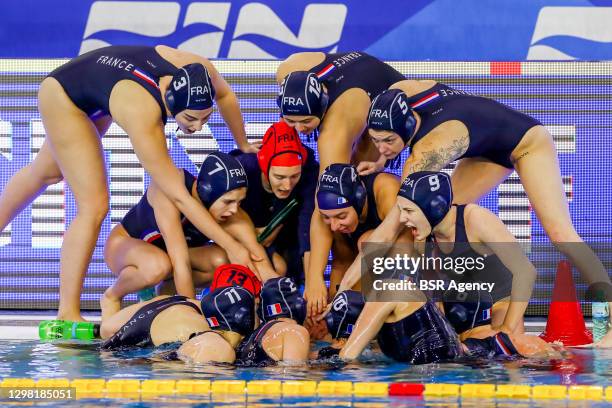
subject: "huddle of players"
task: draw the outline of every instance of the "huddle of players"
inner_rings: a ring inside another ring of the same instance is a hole
[[[108,212],[108,183],[99,142],[113,120],[126,131],[139,161],[153,180],[144,196],[113,229],[105,245],[104,259],[117,279],[101,298],[104,333],[108,338],[149,318],[151,325],[142,332],[156,344],[184,334],[215,343],[221,336],[211,334],[195,300],[195,288],[211,280],[215,269],[230,262],[248,266],[263,283],[283,275],[298,277],[304,269],[307,317],[320,315],[334,296],[355,288],[360,279],[362,242],[418,243],[409,252],[420,255],[419,243],[430,238],[443,256],[487,255],[489,262],[482,276],[469,276],[473,280],[495,281],[490,314],[492,326],[475,324],[489,319],[486,294],[458,302],[465,309],[456,318],[470,324],[454,328],[465,337],[479,337],[504,344],[518,331],[537,273],[518,245],[500,251],[494,243],[517,241],[497,217],[474,203],[516,169],[538,219],[554,244],[568,257],[590,284],[611,288],[604,265],[578,236],[570,218],[552,135],[537,120],[492,100],[463,92],[433,81],[409,80],[389,65],[365,53],[298,53],[279,65],[276,76],[281,89],[277,102],[283,120],[269,128],[260,149],[247,141],[238,99],[211,62],[196,54],[161,46],[110,46],[86,53],[57,68],[42,81],[39,91],[39,109],[46,131],[46,140],[34,160],[11,177],[0,197],[0,231],[49,185],[66,178],[77,203],[77,214],[64,235],[61,253],[59,320],[80,320],[80,293],[101,225]],[[430,302],[420,299],[409,302],[366,303],[340,356],[349,359],[380,333],[388,332],[393,341],[414,341],[409,333],[422,333],[415,324],[402,323],[408,318],[440,322],[437,333],[446,333],[442,322],[455,319],[451,310],[440,320]],[[242,152],[209,154],[197,177],[174,166],[166,148],[164,126],[169,115],[187,135],[200,130],[211,116],[215,104]],[[165,293],[177,293],[181,296],[157,299],[120,310],[122,296],[163,282]],[[403,167],[402,180],[381,171],[407,148],[411,151]],[[184,329],[158,336],[156,327],[170,327],[163,319],[168,315],[184,322]],[[320,167],[314,159],[315,155],[300,142],[297,132],[316,136]],[[322,276],[333,250],[331,288],[327,288]],[[460,160],[451,178],[438,171],[454,160]],[[612,331],[599,343],[612,347]],[[146,313],[136,314],[139,307],[151,307]],[[168,312],[178,307],[182,313]]]
[[[203,294],[200,302],[179,295],[158,297],[140,304],[135,304],[103,320],[100,333],[104,340],[101,349],[106,351],[136,346],[143,347],[174,343],[171,351],[164,354],[163,359],[184,361],[190,363],[228,363],[240,366],[264,366],[278,363],[303,364],[312,356],[309,332],[302,326],[306,316],[306,303],[292,279],[283,277],[269,279],[262,285],[256,275],[246,267],[229,264],[217,268],[209,293]],[[517,334],[492,333],[490,322],[491,300],[484,297],[465,302],[444,304],[446,318],[433,303],[424,299],[420,301],[393,305],[385,317],[370,307],[375,303],[365,304],[360,292],[348,290],[338,294],[333,302],[331,311],[324,320],[333,341],[332,345],[319,349],[314,355],[319,359],[336,359],[338,355],[344,360],[357,358],[373,338],[377,339],[381,350],[385,355],[397,361],[421,364],[451,360],[466,354],[483,357],[504,356],[554,356],[558,355],[549,345],[536,337]],[[376,324],[372,317],[382,318],[383,324],[372,332],[371,327]],[[390,315],[396,319],[389,322]]]
[[[216,316],[208,308],[211,294],[199,305],[211,329],[223,321],[222,331],[247,336],[247,344],[265,341],[266,333],[281,329],[279,324],[271,324],[263,311],[273,311],[299,326],[305,318],[322,313],[328,300],[334,299],[324,315],[329,331],[336,341],[319,355],[354,359],[376,337],[383,353],[397,360],[420,363],[452,359],[465,352],[480,354],[529,355],[554,351],[539,339],[522,335],[522,319],[537,272],[517,244],[500,250],[497,243],[516,243],[514,237],[494,214],[473,203],[515,169],[519,173],[539,218],[554,242],[569,242],[574,235],[564,199],[552,190],[560,190],[554,182],[541,186],[541,178],[532,178],[539,172],[559,172],[551,136],[538,121],[501,104],[431,81],[410,81],[381,61],[361,52],[343,54],[301,53],[288,58],[276,73],[282,88],[277,101],[283,119],[269,128],[257,153],[212,154],[206,159],[197,178],[185,172],[185,186],[208,210],[216,222],[254,255],[255,274],[264,284],[258,310],[262,325],[255,329],[248,306],[239,313],[245,326],[234,331],[227,315]],[[485,266],[479,273],[448,274],[446,278],[494,283],[492,293],[476,291],[464,296],[447,291],[437,306],[420,291],[409,301],[366,303],[357,291],[364,242],[407,243],[410,254],[418,256],[430,249],[444,258],[486,257]],[[121,223],[125,234],[167,252],[170,261],[153,273],[149,265],[140,269],[153,278],[130,285],[115,284],[105,295],[110,301],[102,303],[103,317],[118,316],[117,300],[130,291],[174,277],[177,292],[193,299],[195,287],[210,280],[214,269],[229,262],[230,254],[216,248],[181,215],[180,222],[190,256],[174,248],[165,227],[154,223],[164,212],[153,204],[155,194],[148,193]],[[121,245],[107,245],[107,263],[125,283],[133,265],[125,261],[113,269],[112,259],[127,259]],[[403,168],[403,180],[383,171],[409,146],[411,153]],[[560,245],[560,249],[582,270],[593,252],[582,251],[580,258],[572,248]],[[314,159],[314,152],[302,144],[297,132],[316,135],[321,168]],[[333,252],[330,290],[318,285],[330,248]],[[439,170],[455,159],[461,159],[451,185],[450,177]],[[308,343],[304,330],[293,328],[297,343]],[[303,274],[306,281],[304,299],[295,291]],[[175,267],[190,262],[191,280]],[[274,296],[266,293],[267,282],[278,283]],[[589,280],[605,281],[596,267]],[[244,350],[233,337],[228,340],[233,349]],[[563,228],[551,228],[550,217],[562,224]],[[224,294],[235,301],[239,289]],[[255,303],[258,293],[252,292],[247,302]],[[153,221],[143,228],[144,213]],[[537,211],[547,202],[547,212]],[[272,360],[282,360],[283,351]]]
[[[226,256],[198,269],[198,258],[210,259],[213,244],[186,220],[182,219],[181,224],[187,247],[203,254],[190,253],[193,274],[192,287],[209,282],[215,269],[211,290],[199,303],[192,300],[195,296],[163,296],[121,311],[108,309],[104,304],[102,332],[105,349],[137,345],[154,345],[178,341],[181,345],[173,356],[187,361],[235,363],[239,365],[259,365],[281,361],[304,362],[309,358],[310,334],[303,326],[307,312],[306,302],[299,292],[294,279],[279,276],[296,270],[297,266],[287,267],[287,261],[302,260],[308,249],[309,222],[313,212],[315,196],[320,216],[334,234],[331,293],[340,288],[324,320],[334,342],[317,353],[324,359],[338,354],[343,359],[357,358],[375,337],[383,353],[393,359],[417,364],[450,360],[467,353],[474,355],[549,355],[555,352],[546,343],[534,337],[494,330],[491,321],[493,314],[502,315],[496,320],[504,321],[512,288],[512,274],[494,254],[488,257],[484,276],[465,276],[469,280],[487,279],[495,281],[495,292],[471,292],[467,299],[447,290],[441,309],[423,295],[410,301],[365,303],[362,294],[348,289],[355,285],[354,274],[344,274],[359,252],[359,245],[365,236],[381,224],[399,196],[416,206],[424,216],[430,232],[421,238],[422,228],[404,219],[403,242],[411,243],[429,236],[453,210],[450,178],[443,172],[417,172],[406,178],[401,186],[396,176],[379,171],[361,178],[353,165],[337,163],[327,167],[316,182],[318,167],[312,151],[302,144],[296,130],[281,121],[268,128],[258,153],[210,154],[203,163],[197,178],[184,170],[186,187],[210,212],[214,219],[240,241],[267,247],[255,273],[238,265],[229,265]],[[123,228],[131,238],[166,252],[173,263],[172,240],[166,244],[155,206],[148,191],[116,228]],[[177,274],[171,266],[155,272],[149,268],[140,271],[152,275],[154,279],[141,279],[140,287],[160,283]],[[279,221],[291,227],[267,226],[273,231],[257,243],[256,235],[266,235],[265,228],[279,212],[288,208],[294,215]],[[107,259],[123,249],[119,243],[114,250],[107,249]],[[456,241],[467,245],[465,232],[456,235]],[[177,321],[173,308],[182,308],[180,315],[187,321]],[[118,283],[128,271],[120,269]],[[462,225],[465,206],[460,206]],[[280,232],[286,232],[283,239],[278,239]],[[256,327],[255,309],[260,323]]]

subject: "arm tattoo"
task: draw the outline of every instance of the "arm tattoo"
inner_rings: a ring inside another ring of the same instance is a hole
[[[414,163],[413,163],[409,172],[412,173],[418,171],[440,171],[449,163],[463,155],[467,150],[469,146],[469,138],[467,134],[453,139],[450,145],[422,152],[419,159]]]

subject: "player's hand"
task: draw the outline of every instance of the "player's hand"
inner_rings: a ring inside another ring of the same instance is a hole
[[[333,302],[329,304],[328,304],[324,311],[321,313],[315,316],[314,319],[316,321],[321,321],[330,313],[333,303]]]
[[[368,161],[361,161],[357,166],[357,170],[359,175],[361,176],[365,176],[382,170],[378,165],[376,162]]]
[[[304,323],[304,327],[308,330],[311,340],[322,340],[329,334],[326,323],[322,321],[318,320],[314,318],[307,318]]]
[[[306,285],[304,293],[304,298],[307,302],[308,317],[312,317],[323,312],[327,305],[327,294],[328,296],[327,288],[322,278],[316,282],[306,282]]]
[[[256,141],[258,142],[253,142],[245,144],[241,146],[240,145],[240,150],[244,153],[257,153],[260,149],[262,145],[262,141]]]
[[[262,259],[245,248],[243,245],[236,243],[226,250],[230,263],[242,265],[247,267],[253,271],[258,271],[254,262],[258,262],[262,261]]]

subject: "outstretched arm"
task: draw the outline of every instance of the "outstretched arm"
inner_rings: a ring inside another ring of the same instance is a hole
[[[368,302],[365,305],[347,342],[339,353],[340,358],[347,360],[356,359],[373,339],[375,338],[389,315],[393,312],[396,302]]]
[[[394,206],[381,223],[363,243],[392,243],[396,241],[398,236],[403,229],[403,227],[399,220],[400,212],[398,207]],[[364,252],[363,250],[364,246],[362,246],[362,249],[349,268],[346,272],[338,288],[338,293],[352,288],[361,278],[361,263]]]
[[[513,276],[512,281],[511,301],[502,326],[502,331],[514,332],[521,322],[531,296],[537,273],[536,269],[524,253],[519,243],[499,218],[488,210],[476,205],[469,205],[466,209],[466,225],[468,225],[470,241],[482,242],[494,252],[505,266],[510,270]]]
[[[274,269],[263,246],[257,242],[256,230],[252,222],[244,210],[239,209],[238,213],[234,215],[228,223],[224,226],[227,232],[247,248],[250,252],[259,257],[261,261],[255,263],[260,280],[264,282],[268,280],[279,276]]]
[[[177,294],[191,298],[195,298],[195,290],[193,280],[188,248],[182,227],[179,211],[157,186],[152,182],[147,191],[147,197],[154,211],[155,219],[164,240],[173,269],[173,276]]]
[[[206,60],[208,63],[207,67],[210,73],[212,81],[216,91],[215,99],[220,113],[227,125],[239,149],[246,153],[255,152],[259,149],[249,144],[244,127],[244,122],[240,108],[238,99],[229,85],[210,62]]]
[[[154,99],[148,94],[144,88],[133,81],[121,81],[112,91],[110,101],[111,113],[116,122],[127,132],[135,152],[140,162],[156,184],[178,209],[182,213],[191,221],[196,228],[213,240],[226,251],[232,262],[252,267],[251,257],[248,251],[221,228],[207,211],[190,193],[186,188],[179,173],[171,159],[167,150],[161,119],[161,111]]]

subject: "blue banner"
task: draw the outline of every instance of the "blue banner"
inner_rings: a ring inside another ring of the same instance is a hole
[[[567,59],[600,60],[612,58],[612,1],[608,0],[387,0],[383,2],[367,0],[218,1],[141,1],[7,0],[3,2],[0,30],[0,58],[65,58],[109,44],[165,44],[213,58],[257,59],[284,58],[293,53],[304,51],[338,51],[365,50],[385,60],[542,60]]]

